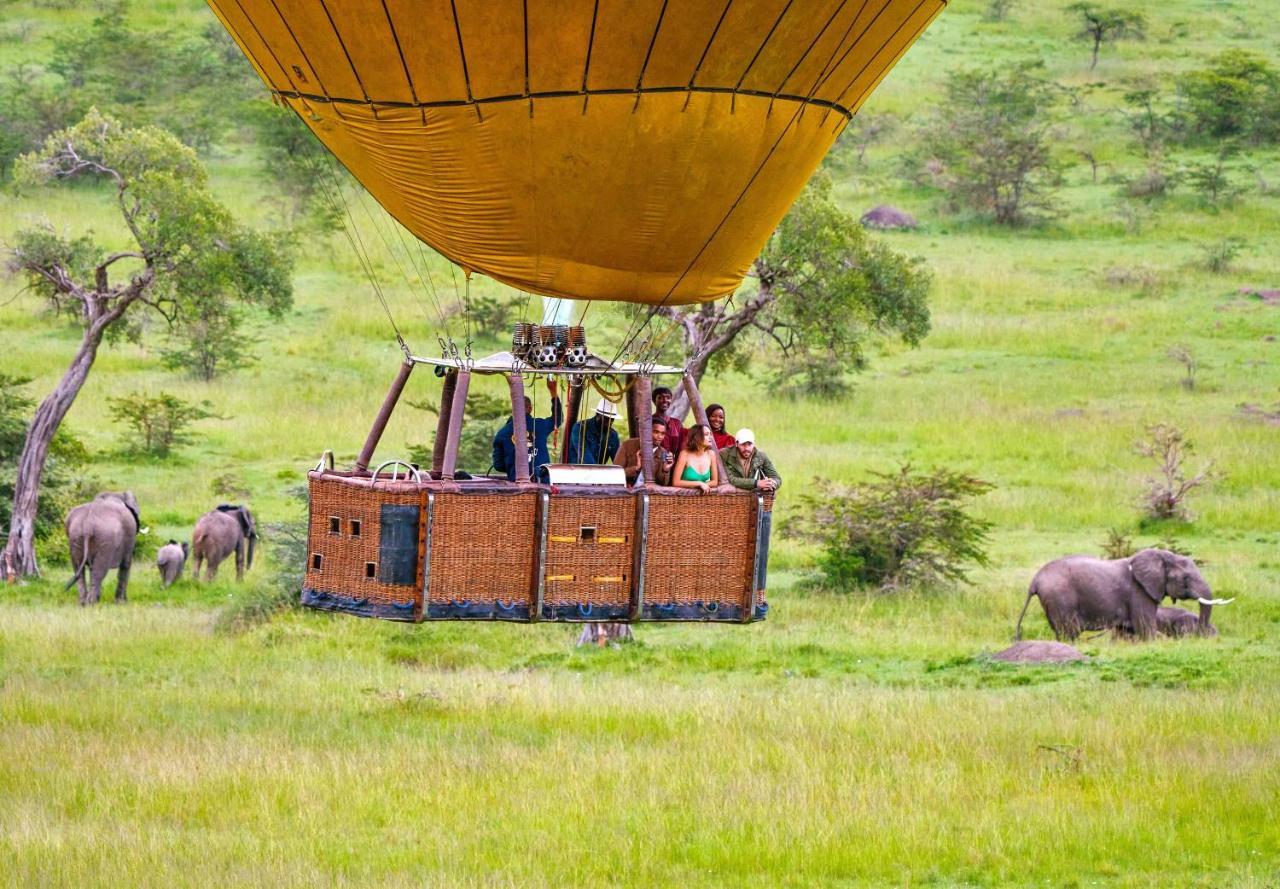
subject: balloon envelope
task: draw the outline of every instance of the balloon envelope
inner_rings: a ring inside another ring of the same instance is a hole
[[[683,305],[731,294],[848,119],[945,4],[938,0],[208,0],[277,98],[290,106],[381,204],[410,231],[451,260],[522,290],[562,297]]]

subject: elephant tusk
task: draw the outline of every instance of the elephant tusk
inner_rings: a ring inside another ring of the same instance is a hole
[[[1230,599],[1213,599],[1197,598],[1197,600],[1200,604],[1207,605],[1222,605],[1229,604],[1234,601],[1234,597]]]

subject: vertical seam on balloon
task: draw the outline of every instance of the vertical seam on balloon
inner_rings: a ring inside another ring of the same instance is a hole
[[[592,18],[580,92],[583,94],[583,106],[582,113],[585,114],[589,98],[588,87],[588,80],[598,17],[599,5],[599,0],[594,0]]]
[[[745,79],[773,36],[781,22],[795,0],[788,0],[783,8],[735,85],[731,98],[731,114],[736,108],[736,93],[741,87]]]
[[[668,4],[668,0],[663,0],[657,19],[636,84],[636,97],[633,112],[638,108],[642,94],[643,79],[650,61],[654,47],[656,43]]]
[[[783,79],[771,98],[768,112],[771,116],[774,103],[790,79],[804,62],[825,34],[827,30],[847,5],[848,0],[839,0],[841,1],[818,34],[805,50]]]
[[[457,9],[456,0],[450,0],[450,4],[458,46],[460,59],[464,77],[464,81],[467,94],[468,103],[474,106],[478,120],[483,121],[482,112],[479,105],[475,100],[470,83],[469,72]]]
[[[689,80],[687,88],[686,100],[682,110],[686,110],[690,101],[696,79],[722,24],[725,19],[734,0],[726,0],[726,4],[717,21]]]
[[[902,48],[891,63],[885,68],[884,77],[887,75],[929,25],[946,6],[946,1],[942,0],[937,9],[914,33],[912,37],[905,41]],[[865,71],[867,66],[863,67],[844,90],[839,94],[839,98],[843,98],[854,86]],[[904,24],[914,18],[924,6],[927,0],[922,0],[905,20]],[[872,57],[872,61],[886,48],[884,47]],[[894,35],[901,33],[901,28]]]
[[[275,53],[270,44],[244,9],[239,0],[234,0],[244,19],[248,22],[283,74],[285,79],[299,96],[304,106],[310,109],[306,99],[301,97],[301,93],[297,85],[290,76],[288,70]]]
[[[850,90],[857,81],[876,59],[891,43],[901,30],[901,26],[893,31],[875,53],[871,54],[846,87],[836,96],[841,97]],[[904,19],[903,23],[911,20],[924,6],[926,0],[919,0],[911,14]],[[885,6],[877,15],[868,26],[867,31],[888,7],[890,2],[886,2]],[[824,114],[821,123],[825,123],[829,110]]]
[[[425,107],[423,107],[417,95],[415,86],[412,79],[398,34],[388,7],[386,0],[381,0],[388,26],[395,44],[412,98],[415,105],[419,106],[422,122],[425,128],[426,122]]]
[[[280,10],[275,0],[270,0],[272,6],[286,31],[295,44],[305,63],[311,71],[326,101],[333,109],[335,114],[345,122],[345,118],[340,108],[334,103],[317,70],[310,61],[297,36]]]
[[[523,16],[524,65],[524,96],[529,99],[529,114],[532,118],[534,108],[534,104],[530,94],[530,68],[528,0],[522,0]]]
[[[376,120],[378,117],[377,107],[371,101],[345,43],[329,10],[324,0],[319,0],[320,6],[324,11],[339,45],[342,50],[364,99],[369,106]]]
[[[820,78],[813,88],[812,94],[816,95],[817,91],[823,87],[845,61],[853,50],[858,47],[859,43],[878,19],[891,4],[892,0],[885,0],[884,4],[848,46],[835,63],[820,73]],[[859,19],[869,4],[870,0],[866,1],[859,13]]]

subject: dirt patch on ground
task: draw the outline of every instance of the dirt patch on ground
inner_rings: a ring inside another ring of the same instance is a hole
[[[1280,289],[1243,287],[1239,289],[1239,293],[1260,299],[1264,303],[1270,305],[1280,306]]]
[[[1006,649],[991,656],[995,660],[1011,663],[1060,663],[1084,661],[1089,658],[1072,646],[1065,643],[1035,640],[1018,642]]]

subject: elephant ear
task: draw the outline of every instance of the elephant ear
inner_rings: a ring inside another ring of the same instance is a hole
[[[1130,560],[1130,569],[1136,582],[1151,599],[1157,603],[1161,602],[1165,596],[1167,576],[1167,565],[1163,554],[1159,550],[1147,549],[1136,554]]]
[[[235,509],[235,513],[245,537],[254,536],[255,532],[253,526],[252,519],[247,508],[241,506]]]

